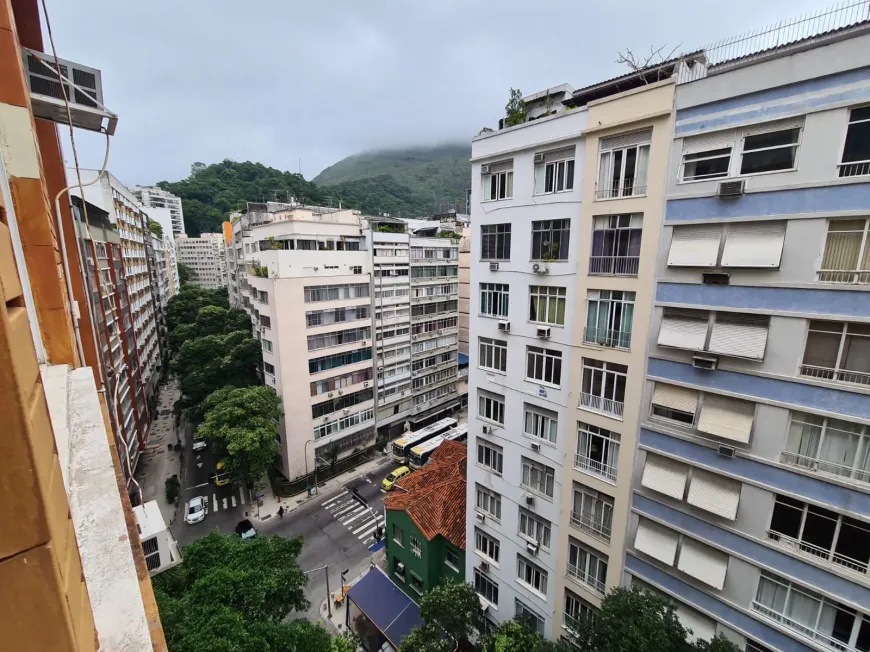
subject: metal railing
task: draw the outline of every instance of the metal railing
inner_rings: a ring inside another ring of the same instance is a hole
[[[605,479],[615,484],[617,476],[617,470],[616,466],[610,465],[600,461],[595,460],[587,456],[579,454],[575,454],[574,469],[585,472]]]
[[[584,343],[627,350],[630,349],[631,331],[612,330],[584,327]]]
[[[782,548],[823,563],[830,566],[835,567],[866,577],[869,565],[843,555],[791,537],[773,530],[767,530],[766,538]]]
[[[580,393],[579,408],[611,416],[621,420],[623,417],[624,407],[624,403],[622,402],[596,395],[585,393]]]
[[[840,163],[838,166],[838,175],[842,178],[848,177],[870,175],[870,161],[859,161],[861,162]]]
[[[832,637],[774,610],[767,606],[753,600],[752,608],[764,616],[808,638],[819,641],[825,646],[838,651],[857,651],[846,642]]]
[[[870,284],[870,270],[820,270],[817,272],[819,282],[826,283],[849,284]]]
[[[807,377],[825,380],[829,380],[853,384],[870,385],[870,373],[866,372],[829,368],[818,366],[802,364],[800,368],[800,375]]]
[[[604,598],[606,588],[604,583],[591,575],[586,571],[569,563],[567,567],[566,573],[568,577],[593,590],[593,592]]]
[[[570,524],[579,530],[587,533],[599,539],[609,543],[611,538],[611,525],[607,523],[601,518],[597,518],[592,515],[579,513],[572,511],[570,515]]]
[[[637,276],[639,267],[639,256],[590,256],[589,275]]]
[[[609,199],[635,197],[645,196],[647,191],[647,186],[645,182],[638,184],[636,179],[629,179],[620,184],[616,184],[600,187],[596,184],[595,195],[596,199]]]
[[[844,479],[849,479],[864,483],[870,483],[870,471],[862,469],[858,469],[848,466],[820,459],[816,457],[809,456],[787,451],[783,451],[780,457],[780,461],[785,464],[798,467],[807,470],[827,474]]]

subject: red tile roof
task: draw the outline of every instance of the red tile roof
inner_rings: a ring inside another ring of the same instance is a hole
[[[405,511],[429,542],[439,534],[460,550],[465,550],[466,467],[467,449],[464,444],[446,440],[432,454],[428,464],[399,481],[393,491],[384,501],[385,509]]]

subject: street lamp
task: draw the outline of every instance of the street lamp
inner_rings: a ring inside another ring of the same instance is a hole
[[[308,491],[308,495],[311,496],[311,489],[308,480],[307,451],[308,444],[315,441],[312,439],[305,442],[304,451],[305,464],[306,484]],[[314,492],[317,493],[317,477],[318,461],[324,461],[315,455],[314,464]]]

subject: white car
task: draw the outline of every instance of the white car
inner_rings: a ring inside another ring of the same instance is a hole
[[[205,439],[199,439],[193,442],[192,449],[194,452],[198,452],[207,449],[207,443]]]
[[[186,523],[193,524],[203,521],[208,511],[208,502],[206,497],[198,496],[191,499],[187,504],[184,518]]]

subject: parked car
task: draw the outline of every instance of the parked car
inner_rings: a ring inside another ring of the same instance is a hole
[[[247,519],[241,521],[236,525],[235,530],[236,534],[240,536],[244,540],[253,538],[257,536],[257,531],[249,520]]]
[[[225,462],[221,461],[217,463],[215,471],[214,480],[216,486],[224,486],[230,483],[232,480],[231,476],[229,472],[224,470],[225,466]]]
[[[195,452],[199,452],[205,450],[207,447],[207,441],[204,439],[198,439],[193,442],[192,449]]]
[[[384,478],[382,482],[382,489],[387,492],[391,491],[394,485],[397,481],[411,473],[411,469],[406,466],[400,466]]]
[[[208,501],[206,497],[202,496],[196,496],[187,502],[184,519],[186,523],[193,524],[201,522],[205,517],[208,512]]]

